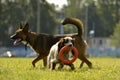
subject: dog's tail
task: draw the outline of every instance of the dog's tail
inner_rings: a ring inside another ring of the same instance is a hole
[[[62,22],[63,25],[70,24],[72,24],[76,26],[78,30],[78,36],[82,36],[83,32],[83,25],[81,21],[79,19],[75,18],[65,18]]]

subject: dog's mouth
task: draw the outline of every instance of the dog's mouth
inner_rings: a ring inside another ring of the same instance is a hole
[[[13,45],[17,45],[18,44],[23,40],[19,38],[17,39],[15,39],[13,43]]]

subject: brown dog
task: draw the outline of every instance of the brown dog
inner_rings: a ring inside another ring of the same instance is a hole
[[[35,32],[31,32],[29,29],[29,25],[28,23],[24,26],[20,25],[19,28],[14,35],[11,36],[11,39],[15,40],[14,43],[14,45],[18,43],[19,42],[23,42],[26,46],[27,44],[33,49],[34,49],[35,52],[39,54],[37,58],[34,59],[32,63],[35,68],[35,63],[39,61],[41,59],[43,59],[44,66],[48,65],[47,64],[47,57],[49,53],[49,51],[52,45],[56,43],[58,41],[59,41],[60,38],[67,36],[72,36],[70,37],[75,38],[75,46],[78,50],[79,54],[78,57],[81,61],[82,59],[82,62],[80,66],[81,67],[82,67],[84,62],[89,66],[90,69],[92,67],[92,63],[89,61],[88,60],[85,55],[86,55],[86,49],[87,45],[86,41],[84,41],[82,37],[83,33],[83,27],[82,23],[79,19],[75,18],[67,18],[65,19],[64,19],[62,24],[64,25],[67,24],[72,24],[76,25],[76,26],[78,29],[78,34],[71,34],[57,35],[41,34],[36,34]]]

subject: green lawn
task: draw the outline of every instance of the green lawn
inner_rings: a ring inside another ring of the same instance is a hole
[[[93,63],[93,69],[89,69],[86,64],[85,64],[83,68],[79,69],[79,63],[80,61],[78,60],[74,63],[76,68],[77,69],[73,71],[72,72],[68,66],[66,66],[60,71],[57,70],[51,71],[48,69],[43,67],[42,61],[40,61],[36,64],[36,68],[33,68],[31,63],[33,59],[34,58],[0,58],[0,80],[120,80],[120,59],[118,58],[92,58],[88,59]]]

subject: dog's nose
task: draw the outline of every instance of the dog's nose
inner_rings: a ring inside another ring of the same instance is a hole
[[[71,44],[70,42],[68,46],[73,46],[72,42]]]
[[[70,45],[70,47],[74,45],[70,44],[69,47]]]

